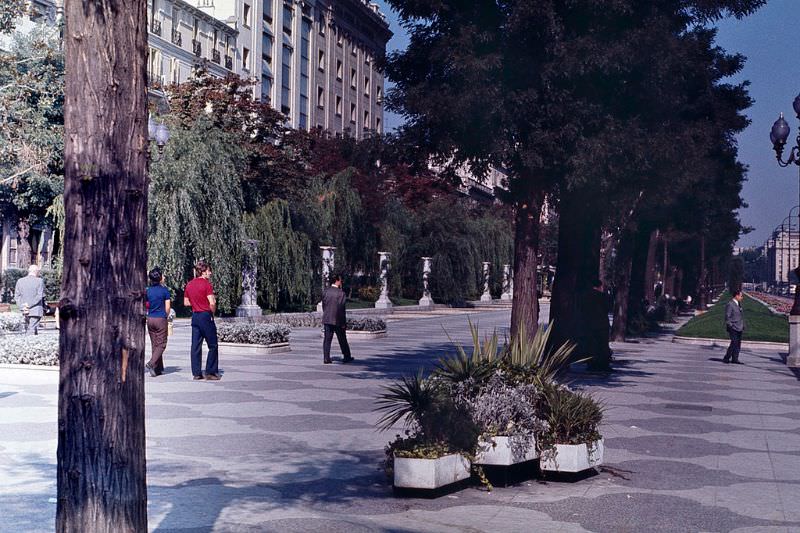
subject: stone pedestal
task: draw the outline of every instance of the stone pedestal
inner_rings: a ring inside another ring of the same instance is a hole
[[[511,271],[511,267],[508,263],[503,266],[503,292],[500,299],[504,301],[511,301],[513,298],[513,289]]]
[[[429,288],[429,277],[431,270],[431,257],[422,257],[423,263],[423,295],[419,302],[419,306],[432,306],[434,303],[431,296]]]
[[[490,276],[490,262],[483,262],[483,273],[484,289],[483,293],[480,298],[480,302],[491,302],[492,299],[489,286]]]
[[[330,284],[330,277],[333,272],[335,265],[335,253],[336,247],[328,246],[319,246],[322,253],[322,288],[323,292]],[[322,302],[320,301],[317,305],[317,311],[322,313]]]
[[[390,309],[393,305],[389,298],[388,288],[389,262],[390,252],[378,252],[379,256],[381,290],[380,298],[375,302],[375,308],[382,309]]]
[[[242,271],[242,300],[241,305],[236,308],[236,317],[257,317],[262,315],[262,310],[257,303],[257,262],[258,240],[248,240],[245,244],[244,264]]]
[[[787,358],[787,366],[794,368],[800,368],[800,315],[789,315],[789,354]]]

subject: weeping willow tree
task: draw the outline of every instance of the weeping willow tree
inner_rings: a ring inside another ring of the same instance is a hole
[[[312,238],[312,252],[318,256],[318,245],[332,245],[337,247],[335,260],[336,270],[349,275],[372,270],[372,262],[377,263],[377,256],[373,257],[374,253],[374,228],[365,221],[361,198],[351,184],[352,170],[348,169],[329,177],[317,177],[312,180],[303,200],[301,215],[303,225],[302,230]]]
[[[311,243],[307,235],[294,229],[288,202],[282,200],[275,200],[265,205],[255,213],[245,215],[244,221],[245,230],[248,237],[259,241],[257,262],[258,274],[258,291],[261,303],[272,310],[292,308],[300,308],[312,302],[312,291],[313,275]]]
[[[165,148],[163,156],[151,165],[151,176],[148,247],[150,267],[157,265],[163,269],[168,287],[181,292],[192,275],[192,264],[202,258],[209,262],[213,270],[213,281],[220,311],[231,312],[239,302],[242,259],[242,222],[243,200],[238,175],[244,164],[244,154],[230,135],[201,118],[188,128],[173,127],[172,137]]]

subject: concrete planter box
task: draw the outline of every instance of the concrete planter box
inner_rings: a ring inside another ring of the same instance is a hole
[[[434,459],[423,459],[394,457],[394,486],[398,488],[419,489],[426,489],[433,490],[471,477],[471,464],[462,454],[451,454]]]
[[[531,443],[530,449],[526,450],[524,456],[520,457],[514,457],[510,441],[510,437],[504,436],[496,436],[486,440],[480,439],[478,449],[476,460],[476,464],[496,466],[508,466],[529,461],[539,457],[536,447],[535,440]]]
[[[540,463],[540,469],[544,471],[566,472],[573,473],[579,472],[593,468],[603,463],[603,438],[589,445],[585,444],[574,445],[556,444],[554,450],[549,450],[543,453]]]
[[[290,352],[291,350],[289,342],[283,343],[278,343],[266,345],[256,344],[218,342],[218,346],[220,354],[239,354],[263,356]]]

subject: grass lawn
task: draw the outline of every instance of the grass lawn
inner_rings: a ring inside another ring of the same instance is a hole
[[[788,317],[774,314],[765,306],[746,295],[742,301],[745,325],[743,340],[748,341],[789,342]],[[680,336],[722,339],[729,339],[724,323],[725,306],[730,300],[730,295],[726,292],[714,306],[706,313],[694,317],[676,333]]]

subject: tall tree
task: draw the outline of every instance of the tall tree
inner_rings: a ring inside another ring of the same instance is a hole
[[[64,205],[66,215],[61,309],[56,532],[141,532],[147,530],[144,398],[144,291],[147,262],[147,95],[146,82],[147,14],[145,0],[66,0],[65,181]]]

